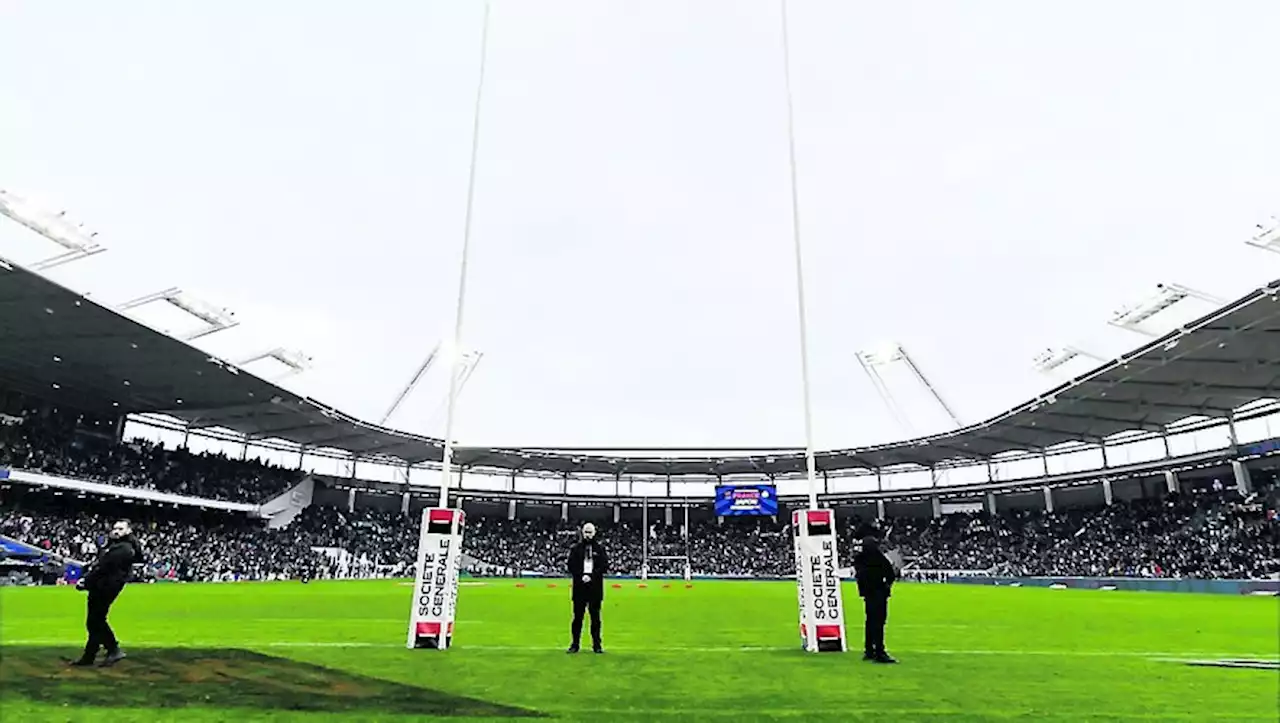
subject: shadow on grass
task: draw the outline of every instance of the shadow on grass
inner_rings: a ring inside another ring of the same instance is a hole
[[[61,657],[73,652],[62,648],[26,647],[0,647],[0,696],[22,698],[35,702],[79,707],[204,708],[245,708],[324,712],[328,713],[409,714],[424,716],[489,717],[542,717],[540,713],[332,669],[306,663],[238,649],[203,649],[181,648],[130,649],[128,658],[113,668],[68,668]]]

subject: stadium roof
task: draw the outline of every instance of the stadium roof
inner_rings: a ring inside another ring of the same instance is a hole
[[[315,400],[288,391],[12,263],[0,262],[0,383],[69,406],[108,413],[155,413],[175,417],[197,428],[227,427],[254,440],[281,439],[313,449],[333,448],[365,457],[389,457],[413,464],[442,460],[442,441],[363,422]],[[1006,452],[1040,450],[1071,442],[1098,442],[1117,433],[1140,430],[1158,431],[1188,416],[1223,416],[1255,400],[1278,397],[1280,362],[1280,281],[1276,281],[1113,361],[991,419],[955,431],[889,444],[820,452],[816,461],[821,472],[915,464],[926,468],[961,459],[984,460]],[[460,447],[454,451],[457,465],[539,473],[618,475],[790,475],[804,472],[803,450],[693,458],[648,454],[642,457],[568,450]]]

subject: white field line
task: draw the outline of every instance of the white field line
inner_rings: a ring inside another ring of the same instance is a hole
[[[1108,657],[1145,658],[1164,661],[1179,662],[1207,659],[1249,659],[1272,660],[1271,653],[1229,653],[1148,651],[1016,650],[936,649],[894,649],[898,652],[924,655],[983,656]],[[266,643],[255,643],[221,640],[208,646],[238,646],[249,648],[361,648],[405,649],[402,644],[353,641],[282,641]],[[758,652],[797,651],[800,646],[675,646],[673,647],[629,649],[641,653]],[[560,646],[461,645],[454,646],[460,650],[501,651],[511,652],[522,651],[562,651]],[[0,646],[80,646],[83,640],[0,640]],[[204,647],[205,644],[192,642],[182,644],[130,641],[123,641],[135,647]]]

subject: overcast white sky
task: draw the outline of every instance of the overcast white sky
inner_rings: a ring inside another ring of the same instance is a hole
[[[1242,246],[1254,223],[1280,210],[1279,2],[1249,1],[1005,2],[792,0],[792,38],[802,232],[806,249],[816,444],[825,448],[903,437],[860,371],[854,351],[883,339],[901,340],[968,422],[1002,411],[1051,385],[1029,361],[1047,345],[1074,341],[1117,354],[1141,340],[1105,329],[1107,314],[1171,280],[1230,297],[1280,276],[1280,258]],[[174,285],[237,311],[243,327],[209,339],[206,349],[228,356],[282,344],[312,353],[318,366],[291,386],[353,414],[376,420],[433,343],[451,333],[482,14],[481,0],[122,2],[0,0],[0,186],[69,210],[98,231],[111,252],[53,273],[54,278],[111,303]],[[493,0],[488,81],[483,107],[465,344],[486,354],[462,397],[457,432],[463,444],[751,446],[803,444],[778,0]],[[441,373],[392,422],[401,428],[440,435]],[[899,373],[889,377],[919,431],[938,431],[945,421]],[[54,252],[8,224],[0,225],[0,253],[24,262]]]

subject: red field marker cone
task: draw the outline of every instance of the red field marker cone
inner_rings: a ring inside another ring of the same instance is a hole
[[[642,583],[640,584],[638,584],[637,587],[642,589],[647,588],[647,585]]]
[[[517,588],[525,588],[526,586],[526,584],[522,583],[518,583],[514,586]]]
[[[614,589],[621,589],[623,585],[615,583],[610,586]]]
[[[684,585],[685,589],[690,589],[694,587],[695,586],[691,583],[687,583]]]
[[[664,589],[669,589],[673,586],[670,584],[663,584],[662,587]]]
[[[558,586],[554,583],[550,583],[546,585],[549,588],[555,588]]]

